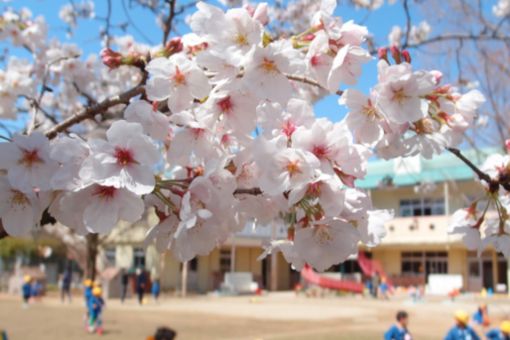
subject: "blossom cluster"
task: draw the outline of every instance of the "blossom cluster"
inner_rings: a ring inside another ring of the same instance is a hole
[[[510,13],[510,1],[508,0],[499,0],[497,4],[493,6],[493,12],[495,16],[500,17],[504,17],[509,15]]]
[[[28,8],[17,12],[8,9],[0,15],[0,39],[8,43],[14,48],[24,48],[32,58],[10,57],[4,70],[0,71],[1,106],[0,111],[0,119],[18,119],[18,105],[31,115],[38,109],[37,124],[41,130],[50,128],[58,120],[65,119],[90,104],[90,99],[101,101],[113,95],[126,90],[139,83],[143,76],[139,69],[128,67],[121,67],[111,71],[95,54],[82,59],[82,52],[76,45],[55,40],[48,36],[48,25],[42,16],[34,18]],[[130,36],[114,38],[113,43],[126,50],[135,43]],[[149,47],[137,43],[137,49],[147,52]],[[91,126],[85,130],[90,130]]]
[[[503,155],[499,154],[494,154],[488,157],[480,169],[490,177],[490,182],[482,180],[480,182],[485,192],[467,208],[459,209],[452,215],[448,233],[460,235],[469,249],[478,251],[479,254],[490,245],[493,245],[497,251],[503,253],[506,257],[510,257],[510,146],[510,139],[506,143],[508,153]]]
[[[430,25],[426,21],[422,21],[416,26],[414,25],[410,28],[408,40],[409,39],[408,43],[413,44],[419,44],[427,39],[432,29]],[[399,26],[393,26],[388,36],[388,39],[390,46],[400,46],[404,37],[403,29]]]
[[[248,224],[265,225],[275,220],[286,223],[288,238],[272,241],[265,253],[278,250],[298,269],[307,263],[319,270],[324,270],[356,253],[360,242],[370,247],[378,245],[385,234],[384,223],[392,218],[392,211],[373,210],[368,194],[356,186],[356,180],[365,177],[368,159],[375,153],[384,159],[419,154],[427,158],[461,142],[463,134],[473,122],[484,97],[476,90],[461,95],[454,87],[441,84],[441,72],[413,69],[409,53],[396,48],[379,50],[378,82],[367,95],[353,89],[339,90],[356,84],[364,64],[374,59],[363,46],[368,34],[367,28],[333,16],[336,0],[324,0],[303,32],[287,38],[270,36],[268,5],[223,10],[217,7],[199,2],[195,13],[188,19],[192,32],[153,49],[127,38],[115,39],[118,51],[107,48],[101,53],[102,67],[92,58],[81,62],[76,47],[47,41],[44,22],[12,14],[1,34],[20,44],[36,44],[29,48],[35,57],[26,78],[20,75],[25,66],[12,63],[14,70],[0,80],[14,100],[4,107],[2,117],[11,117],[17,97],[32,98],[33,118],[43,119],[30,134],[14,136],[10,142],[0,143],[0,186],[0,216],[7,233],[24,236],[34,230],[46,210],[61,223],[80,233],[107,233],[121,220],[135,223],[147,211],[155,211],[160,221],[148,231],[147,242],[154,241],[159,250],[170,249],[182,262],[206,254]],[[110,121],[95,119],[51,140],[41,132],[48,124],[38,106],[56,112],[59,119],[70,117],[94,98],[99,101],[138,84],[144,88],[125,105],[117,105],[101,115],[112,117]],[[324,95],[340,95],[338,102],[350,111],[344,120],[336,122],[315,116],[312,102]],[[42,85],[41,100],[33,107],[34,94]],[[37,42],[21,36],[39,33]],[[44,87],[58,86],[60,90],[44,92]],[[7,33],[11,28],[20,30],[15,34]],[[98,133],[103,125],[106,133]]]

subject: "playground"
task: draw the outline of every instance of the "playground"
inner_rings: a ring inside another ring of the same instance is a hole
[[[283,292],[257,297],[244,296],[234,297],[200,296],[186,298],[164,297],[158,305],[150,301],[139,307],[132,299],[123,304],[116,300],[107,301],[107,307],[104,314],[105,339],[143,339],[161,325],[172,327],[179,332],[178,339],[307,339],[312,336],[316,339],[378,339],[393,322],[396,310],[405,309],[410,313],[410,329],[415,337],[421,339],[440,339],[452,323],[452,313],[460,307],[472,313],[482,300],[476,295],[461,296],[453,302],[446,298],[428,297],[418,303],[413,303],[406,296],[394,297],[388,301],[352,296],[329,296],[321,298],[312,298],[290,292]],[[28,339],[33,334],[38,334],[38,339],[45,340],[65,338],[70,339],[91,339],[83,327],[83,310],[81,298],[77,296],[71,304],[61,304],[57,298],[50,295],[41,301],[31,304],[28,309],[23,309],[18,298],[10,296],[0,296],[0,327],[6,327],[12,339]],[[510,314],[507,297],[496,296],[483,301],[488,302],[491,319],[494,325]]]

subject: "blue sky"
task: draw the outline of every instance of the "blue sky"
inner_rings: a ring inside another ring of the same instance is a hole
[[[19,9],[23,7],[29,8],[35,16],[43,15],[49,25],[49,35],[63,41],[75,43],[83,50],[85,56],[92,53],[97,53],[101,48],[99,33],[100,29],[105,23],[100,20],[80,20],[78,27],[74,32],[73,36],[68,36],[65,25],[58,16],[61,6],[69,2],[69,0],[16,0],[5,5]],[[405,15],[401,4],[385,5],[376,11],[371,13],[345,5],[345,1],[340,1],[335,14],[342,17],[344,21],[352,20],[367,26],[369,30],[379,45],[387,44],[387,35],[394,24],[402,26],[405,22]],[[128,12],[138,28],[143,31],[143,35],[155,43],[160,43],[162,35],[161,31],[157,26],[152,13],[139,7],[135,7]],[[340,120],[346,112],[344,108],[337,104],[338,97],[333,95],[324,98],[315,105],[317,116],[327,117],[334,121]],[[366,92],[376,81],[376,60],[364,66],[363,74],[356,88]],[[123,8],[123,2],[129,5],[129,0],[113,0],[112,18],[111,23],[114,25],[126,22],[126,18]],[[105,17],[107,10],[107,1],[103,0],[95,1],[97,18]],[[146,42],[144,37],[131,27],[127,32],[141,42]],[[182,33],[188,32],[188,28],[181,23],[177,28]],[[419,13],[411,13],[415,24],[420,21]],[[12,55],[27,56],[23,51],[12,50]],[[120,34],[120,30],[116,29],[112,32]],[[6,122],[9,126],[13,122]],[[81,0],[75,0],[76,4]],[[20,126],[18,122],[15,126]]]

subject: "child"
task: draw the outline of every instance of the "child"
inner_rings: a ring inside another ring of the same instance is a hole
[[[474,330],[468,325],[469,319],[469,314],[464,311],[460,310],[455,313],[454,317],[456,324],[452,327],[443,340],[464,340],[468,339],[473,340],[480,340],[480,338]]]
[[[31,288],[31,295],[33,299],[38,301],[41,299],[42,293],[43,288],[41,283],[39,281],[35,280],[32,285]]]
[[[24,283],[22,286],[23,306],[25,308],[29,307],[28,306],[29,300],[31,296],[31,278],[29,275],[25,275],[24,278]]]
[[[83,283],[84,289],[84,296],[85,304],[87,307],[89,299],[92,295],[92,282],[90,279],[86,279]]]
[[[396,319],[397,323],[391,327],[384,335],[384,340],[407,340],[412,338],[408,328],[409,317],[407,312],[403,311],[399,311],[396,315]]]
[[[96,332],[101,335],[103,333],[101,317],[101,313],[104,306],[104,301],[102,297],[102,289],[99,287],[95,287],[92,291],[92,295],[89,301],[89,332],[92,333]]]
[[[501,324],[499,329],[493,329],[486,333],[486,336],[488,340],[510,340],[510,321],[503,321]]]
[[[162,327],[158,328],[154,336],[150,336],[146,339],[148,340],[174,340],[176,337],[177,333],[173,330],[167,327]]]
[[[388,293],[389,289],[389,286],[385,277],[382,277],[381,282],[379,286],[379,289],[380,297],[384,299],[389,299]]]
[[[159,279],[155,279],[152,283],[151,291],[155,302],[158,302],[158,300],[160,293],[160,283]]]
[[[0,330],[0,340],[8,340],[7,334],[5,330]]]
[[[86,309],[86,313],[84,317],[84,323],[88,328],[89,314],[89,303],[90,299],[92,296],[92,281],[89,279],[85,279],[83,283],[84,289],[84,300]]]
[[[488,327],[490,324],[490,322],[488,314],[488,309],[486,304],[481,304],[477,310],[473,315],[472,318],[475,323],[479,325],[484,327]]]

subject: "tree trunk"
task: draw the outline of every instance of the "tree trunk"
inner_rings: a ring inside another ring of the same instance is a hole
[[[87,234],[87,264],[86,273],[87,277],[94,281],[96,276],[96,263],[98,252],[99,238],[97,233],[93,234]]]
[[[1,221],[0,219],[0,239],[2,239],[8,236],[7,232],[5,230]]]

